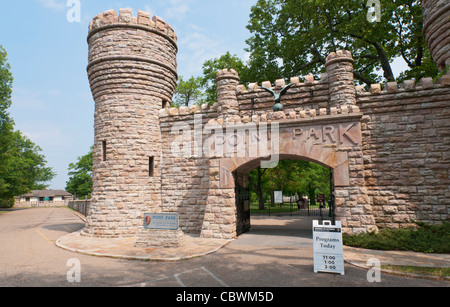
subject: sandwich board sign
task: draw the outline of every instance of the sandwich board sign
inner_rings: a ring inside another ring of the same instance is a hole
[[[336,225],[332,225],[331,221],[325,221],[321,224],[318,220],[313,220],[313,237],[314,259],[314,272],[339,273],[337,274],[345,275],[344,266],[343,239],[342,241],[342,226],[340,221],[336,221]]]

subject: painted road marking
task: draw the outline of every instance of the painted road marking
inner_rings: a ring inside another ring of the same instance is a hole
[[[53,242],[46,237],[43,233],[38,230],[40,229],[36,229],[36,232],[44,238],[49,244],[53,245]]]
[[[191,273],[200,270],[204,271],[207,275],[211,277],[221,285],[224,287],[229,287],[226,283],[221,280],[210,271],[204,267],[199,267],[194,269],[175,274],[172,276],[168,276],[155,279],[150,281],[137,284],[129,286],[130,287],[149,287],[154,286],[155,281],[156,282],[174,278],[180,287],[187,287],[187,285],[182,281],[181,276],[182,275]]]
[[[201,269],[202,269],[206,272],[218,282],[225,287],[230,287],[226,284],[211,272],[207,269],[205,267],[201,267]]]
[[[203,266],[192,270],[191,270],[177,274],[174,275],[174,277],[181,287],[187,287],[182,281],[180,277],[180,275],[190,273],[194,271],[201,270],[202,270],[224,287],[228,287],[228,285],[226,284],[211,272]]]

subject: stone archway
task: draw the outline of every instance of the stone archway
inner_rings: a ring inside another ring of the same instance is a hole
[[[261,166],[262,160],[261,158],[250,161],[238,167],[233,173],[235,179],[236,207],[236,222],[237,236],[250,230],[251,225],[250,202],[250,185],[249,174],[255,169]],[[330,170],[330,174],[331,178],[327,178],[327,182],[332,181],[329,192],[334,192],[333,169],[326,165],[317,161],[294,155],[279,155],[279,161],[303,161],[312,162],[315,164],[320,165]]]
[[[336,218],[341,221],[346,232],[375,230],[376,228],[371,205],[364,186],[363,166],[361,145],[362,141],[360,120],[362,114],[354,114],[350,115],[338,115],[324,119],[284,121],[277,123],[277,135],[271,135],[271,145],[270,160],[295,158],[305,160],[320,164],[333,170],[336,202]],[[268,155],[253,157],[248,154],[244,156],[214,157],[209,160],[210,166],[211,182],[202,231],[202,237],[226,238],[236,238],[236,225],[237,221],[235,184],[236,174],[248,172],[266,159]],[[227,131],[239,131],[239,126],[235,128],[227,127]]]

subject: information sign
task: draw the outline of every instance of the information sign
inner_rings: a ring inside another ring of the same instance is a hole
[[[317,202],[321,203],[325,203],[325,195],[323,194],[318,194],[316,198]]]
[[[178,230],[179,226],[179,217],[177,213],[163,213],[159,214],[147,213],[145,214],[144,215],[144,228],[148,229],[159,230]]]
[[[342,233],[342,226],[340,221],[336,221],[336,225],[331,225],[331,221],[323,221],[322,226],[318,220],[313,220],[313,237],[314,259],[314,272],[316,273],[320,272],[337,273],[345,276],[344,267],[344,259]]]
[[[283,203],[283,195],[282,191],[274,191],[274,203],[281,204]]]

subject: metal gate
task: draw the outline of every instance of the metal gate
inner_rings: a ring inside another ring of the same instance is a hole
[[[236,185],[235,192],[236,196],[237,218],[236,224],[237,230],[237,234],[238,236],[250,230],[250,193],[249,188],[242,187],[236,182],[235,187]]]

